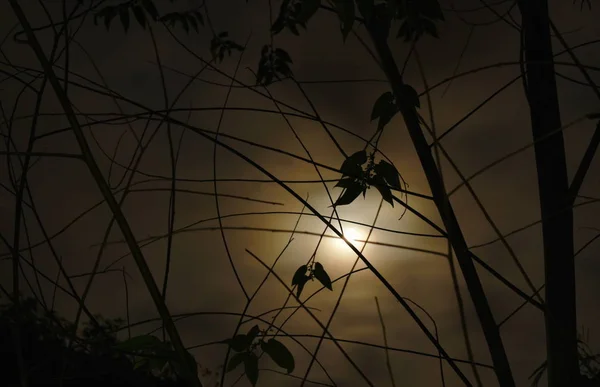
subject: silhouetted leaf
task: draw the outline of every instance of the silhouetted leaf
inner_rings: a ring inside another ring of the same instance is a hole
[[[385,92],[377,99],[373,107],[371,115],[371,121],[379,117],[378,130],[384,128],[391,120],[398,111],[393,94],[390,92]]]
[[[271,359],[279,366],[287,370],[288,374],[294,371],[295,365],[295,361],[293,356],[284,344],[274,339],[270,339],[269,341],[261,343],[261,347],[264,352],[268,354]]]
[[[140,26],[145,29],[146,27],[146,19],[145,14],[141,6],[137,5],[132,8],[135,17]]]
[[[393,93],[389,91],[384,93],[378,98],[373,106],[371,117],[371,121],[379,117],[388,109],[389,109],[389,105],[393,105],[394,99]]]
[[[296,18],[297,21],[304,24],[317,12],[321,4],[321,0],[303,0],[300,7],[300,10]]]
[[[125,32],[127,32],[129,28],[130,23],[129,12],[129,8],[125,6],[121,6],[119,10],[119,16]]]
[[[420,109],[420,103],[418,94],[414,88],[407,84],[403,84],[402,87],[402,99],[408,103],[412,106],[419,107]]]
[[[152,0],[141,0],[142,6],[143,6],[147,13],[151,16],[154,21],[155,21],[159,18],[158,12]]]
[[[248,355],[248,353],[244,352],[240,353],[238,353],[233,355],[228,362],[226,369],[226,372],[229,372],[235,369],[238,365],[242,363]]]
[[[364,190],[364,188],[360,182],[355,182],[348,188],[346,188],[344,192],[333,205],[334,207],[342,205],[346,205],[352,203]]]
[[[187,19],[196,32],[199,32],[199,27],[198,23],[196,19],[193,15],[188,15]]]
[[[393,200],[393,196],[391,191],[381,175],[376,174],[369,182],[373,186],[375,186],[381,195],[383,199],[387,202],[394,208]]]
[[[338,182],[335,186],[335,187],[348,188],[354,184],[355,179],[353,178],[346,178],[338,181]]]
[[[192,11],[192,14],[196,16],[196,18],[200,24],[200,25],[204,26],[204,19],[202,14],[198,11]]]
[[[300,298],[300,296],[305,285],[310,279],[310,277],[306,275],[304,275],[300,280],[297,287],[297,298]]]
[[[299,284],[305,275],[308,268],[307,269],[307,265],[301,265],[296,271],[293,277],[292,282],[292,286],[297,285]]]
[[[367,155],[366,150],[362,150],[357,152],[350,156],[345,160],[340,168],[340,170],[344,176],[361,177],[363,170],[361,165],[367,161]]]
[[[370,20],[373,14],[374,2],[373,0],[356,0],[356,3],[358,7],[360,13],[366,21]]]
[[[334,4],[340,20],[341,24],[341,28],[343,40],[345,41],[349,33],[351,32],[355,17],[355,9],[354,0],[334,0]]]
[[[250,352],[244,359],[245,372],[248,379],[254,387],[257,382],[259,374],[258,363],[258,358],[254,353]]]
[[[315,277],[322,285],[330,290],[332,290],[332,283],[330,278],[327,273],[324,269],[321,263],[317,262],[316,261],[314,271],[313,273]]]
[[[255,325],[249,330],[247,334],[248,340],[251,344],[260,332],[258,325]]]
[[[428,18],[433,19],[444,20],[443,12],[439,3],[438,0],[419,0],[418,5],[420,14]]]
[[[291,63],[293,63],[291,58],[289,54],[284,50],[280,48],[276,48],[274,51],[274,52],[278,59],[284,62]]]
[[[224,341],[230,346],[230,348],[237,352],[241,352],[247,350],[251,343],[247,335],[243,334],[239,334],[231,338]]]
[[[391,164],[384,160],[381,160],[378,164],[374,166],[374,170],[376,174],[382,177],[388,185],[395,189],[400,190],[401,188],[399,176],[397,169]]]
[[[110,26],[112,19],[116,16],[118,12],[118,8],[113,6],[107,6],[94,15],[94,22],[97,26],[97,19],[101,17],[105,18],[104,19],[104,24],[106,29],[108,30]]]

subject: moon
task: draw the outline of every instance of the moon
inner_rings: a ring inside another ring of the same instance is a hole
[[[343,234],[346,239],[356,247],[359,248],[361,243],[357,241],[363,237],[361,232],[355,228],[351,227],[344,227],[344,231]],[[341,237],[336,240],[336,247],[341,250],[350,250],[349,246],[346,243]]]

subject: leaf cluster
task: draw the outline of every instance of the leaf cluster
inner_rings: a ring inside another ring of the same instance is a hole
[[[351,203],[362,193],[365,198],[367,189],[373,186],[379,191],[383,199],[394,207],[391,189],[401,190],[399,173],[393,165],[384,160],[380,160],[376,165],[374,159],[374,153],[368,156],[366,150],[362,150],[355,153],[346,158],[341,167],[342,177],[335,186],[344,189],[343,193],[334,204],[334,206],[346,205]]]
[[[261,350],[265,353],[280,367],[285,369],[288,374],[294,371],[295,365],[295,360],[293,356],[286,346],[273,338],[266,341],[263,335],[261,340],[257,340],[261,332],[259,326],[255,325],[245,334],[239,334],[225,341],[233,351],[237,352],[229,361],[226,368],[226,372],[230,372],[237,368],[240,364],[244,364],[244,371],[246,376],[252,385],[255,386],[259,378],[258,357],[254,350],[260,345]]]
[[[306,30],[306,24],[311,17],[316,13],[321,5],[321,0],[284,0],[281,5],[278,16],[271,27],[271,32],[274,34],[278,34],[285,28],[291,31],[294,35],[299,36],[298,26],[299,26]]]
[[[94,24],[98,26],[98,20],[102,19],[107,30],[109,29],[113,19],[118,15],[125,32],[128,32],[130,25],[130,14],[131,12],[140,26],[145,29],[150,21],[157,21],[165,23],[172,27],[179,25],[189,34],[191,26],[198,34],[200,26],[204,26],[204,18],[201,12],[197,10],[192,10],[177,12],[169,12],[160,17],[153,0],[130,0],[117,5],[105,6],[94,14]]]
[[[244,47],[235,42],[229,38],[228,32],[224,31],[216,35],[215,35],[211,41],[210,48],[211,53],[213,58],[217,59],[219,62],[223,61],[226,52],[230,57],[233,50],[239,51],[243,51]]]
[[[257,84],[267,86],[273,82],[274,78],[279,79],[287,78],[294,76],[289,65],[293,63],[289,54],[284,50],[280,48],[274,48],[270,45],[266,45],[262,48],[256,78]]]
[[[332,290],[332,282],[328,274],[321,263],[315,261],[314,266],[304,265],[300,266],[296,271],[292,279],[292,286],[297,286],[297,297],[299,298],[306,283],[310,280],[316,279],[325,287],[330,290]]]

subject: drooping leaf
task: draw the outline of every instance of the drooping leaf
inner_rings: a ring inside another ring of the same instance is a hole
[[[372,0],[356,0],[356,3],[358,7],[360,13],[364,19],[368,21],[371,19],[373,12],[374,5],[374,1]]]
[[[276,48],[274,51],[274,52],[278,59],[284,62],[291,63],[293,63],[291,58],[289,54],[284,50],[280,48]]]
[[[237,352],[242,352],[246,350],[250,346],[251,342],[248,337],[247,335],[243,334],[239,334],[231,338],[224,341],[230,346],[230,348]]]
[[[300,284],[304,277],[308,268],[307,265],[301,265],[296,271],[293,277],[292,282],[292,286]]]
[[[370,183],[374,186],[375,186],[382,196],[383,199],[387,202],[393,207],[394,207],[393,201],[393,197],[392,193],[390,189],[386,184],[382,176],[377,174],[371,179]]]
[[[159,17],[158,12],[152,0],[143,0],[141,1],[142,5],[146,11],[152,18],[152,19],[156,21]]]
[[[295,361],[293,356],[286,346],[280,342],[274,339],[270,339],[269,341],[261,343],[261,347],[264,352],[268,354],[271,359],[279,366],[285,369],[288,374],[294,371],[295,365]]]
[[[199,27],[198,22],[194,16],[195,15],[188,15],[187,19],[189,23],[196,32],[199,32]]]
[[[336,185],[335,186],[335,187],[348,188],[352,186],[354,184],[355,180],[354,178],[347,178],[343,179],[340,179]]]
[[[142,7],[138,5],[135,5],[132,9],[135,17],[138,23],[141,27],[145,29],[146,27],[146,17]]]
[[[355,178],[362,177],[363,171],[362,166],[367,160],[367,155],[366,150],[362,150],[355,153],[350,156],[345,160],[340,168],[340,170],[344,176],[349,176]]]
[[[340,20],[343,40],[345,41],[347,37],[352,30],[353,25],[355,17],[355,7],[354,0],[334,0],[334,4]]]
[[[252,343],[256,337],[257,337],[260,332],[258,325],[255,325],[248,331],[247,336],[249,342]]]
[[[251,382],[252,386],[255,386],[257,382],[259,374],[258,363],[258,358],[253,352],[249,352],[244,359],[245,373],[249,381]]]
[[[333,205],[334,207],[342,205],[346,205],[352,203],[364,190],[364,188],[360,182],[356,182],[348,188],[346,188],[344,192]]]
[[[420,0],[418,3],[419,9],[419,13],[424,16],[430,19],[435,19],[443,21],[444,19],[443,12],[438,0]]]
[[[382,129],[388,124],[398,111],[398,109],[395,103],[394,97],[391,92],[386,92],[381,95],[376,101],[373,107],[371,115],[371,121],[379,117],[378,129]]]
[[[303,0],[301,4],[299,14],[295,17],[298,23],[306,24],[311,17],[316,13],[321,5],[321,0]]]
[[[316,261],[315,266],[313,273],[315,277],[322,285],[330,290],[332,290],[332,283],[330,278],[321,263],[317,262]]]
[[[155,336],[149,335],[140,335],[119,343],[115,345],[115,348],[125,351],[138,351],[151,348],[158,347],[162,343],[160,339]]]
[[[200,25],[204,26],[204,19],[202,13],[201,13],[198,11],[192,11],[192,12],[196,17],[196,18],[200,24]]]
[[[226,368],[226,372],[229,372],[235,369],[238,365],[242,363],[248,355],[246,352],[241,352],[243,353],[238,353],[232,356],[229,360]]]
[[[297,298],[300,298],[300,296],[305,285],[310,279],[310,277],[306,275],[304,275],[298,284],[297,289]]]
[[[400,190],[401,188],[399,176],[397,169],[391,164],[384,160],[382,160],[374,166],[374,170],[377,175],[382,177],[388,185],[395,189]]]
[[[373,106],[371,117],[371,121],[381,116],[389,107],[389,105],[393,105],[394,97],[392,92],[389,91],[384,93],[378,98]]]
[[[420,103],[418,94],[414,88],[407,84],[403,84],[402,87],[402,99],[412,106],[414,106],[420,108]]]
[[[121,6],[119,9],[119,16],[125,32],[127,32],[129,28],[130,23],[129,12],[129,7],[125,6]]]
[[[102,17],[104,18],[104,24],[106,29],[108,30],[110,26],[110,24],[112,20],[117,14],[119,12],[117,7],[113,6],[107,6],[96,14],[95,13],[94,20],[97,25],[97,18]]]

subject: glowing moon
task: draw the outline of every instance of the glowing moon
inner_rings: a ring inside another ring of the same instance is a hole
[[[359,247],[360,243],[357,243],[357,240],[361,239],[362,235],[356,228],[348,227],[344,227],[343,231],[344,237],[351,243],[357,247]],[[339,249],[350,249],[346,243],[343,239],[339,238],[336,240],[336,244]]]

